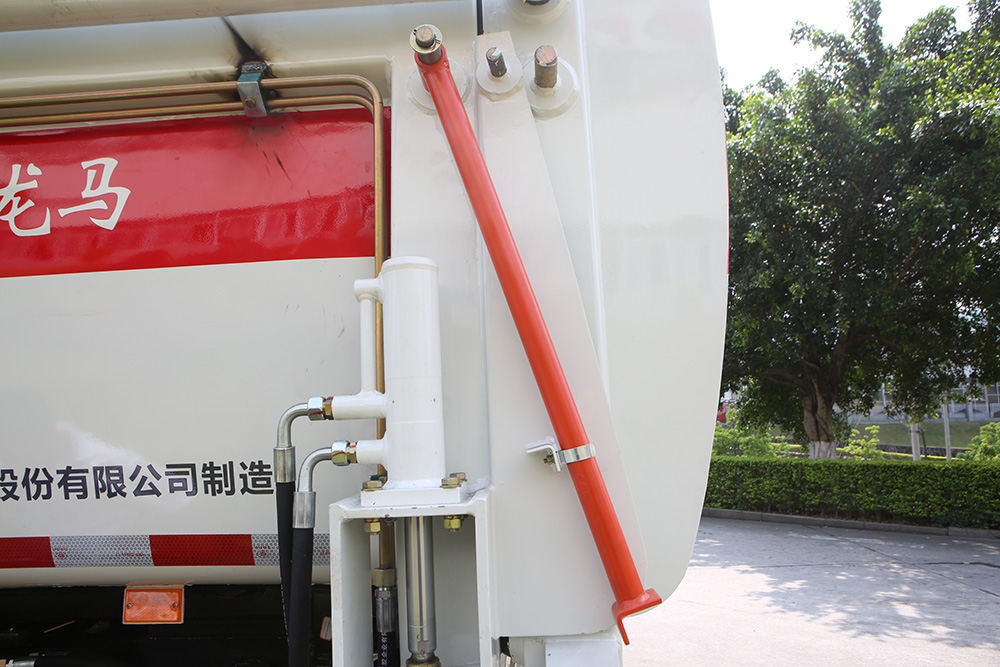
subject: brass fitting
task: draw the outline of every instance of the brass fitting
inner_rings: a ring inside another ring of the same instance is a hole
[[[444,522],[444,528],[450,532],[456,532],[461,528],[465,518],[465,515],[446,515],[443,520]]]
[[[465,472],[456,472],[454,473],[450,473],[448,477],[442,478],[441,483],[441,488],[457,488],[467,480]]]
[[[356,450],[356,443],[346,443],[341,450],[334,450],[332,456],[332,462],[337,466],[346,466],[352,464],[357,463]],[[335,447],[338,443],[334,443]]]

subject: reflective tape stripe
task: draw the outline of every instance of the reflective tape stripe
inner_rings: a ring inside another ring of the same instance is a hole
[[[63,536],[50,538],[53,563],[57,567],[150,567],[154,565],[149,536],[133,535],[111,535],[102,537]]]
[[[54,566],[49,537],[14,537],[0,539],[0,567],[7,569],[14,568],[31,568],[50,567]]]
[[[91,536],[17,537],[0,538],[0,569],[30,568],[75,567],[268,566],[278,566],[277,534],[222,534],[217,535],[113,535]],[[314,538],[314,565],[327,566],[330,561],[329,534],[316,534]]]

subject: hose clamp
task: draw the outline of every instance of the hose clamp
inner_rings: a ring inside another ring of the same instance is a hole
[[[532,454],[540,452],[544,452],[543,462],[554,466],[557,472],[561,472],[565,466],[591,458],[596,455],[595,449],[591,443],[568,449],[559,449],[554,438],[550,436],[541,441],[527,445],[526,452]]]

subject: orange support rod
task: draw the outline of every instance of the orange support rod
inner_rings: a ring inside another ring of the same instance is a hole
[[[590,442],[542,315],[462,102],[451,75],[443,45],[441,59],[430,65],[416,58],[420,72],[433,100],[472,206],[561,449],[572,449]],[[644,589],[596,460],[591,458],[567,465],[616,600],[612,609],[624,641],[629,642],[622,622],[625,617],[658,605],[662,600],[653,589]]]

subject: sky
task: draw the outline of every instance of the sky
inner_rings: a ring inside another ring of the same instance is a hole
[[[789,36],[796,22],[801,21],[819,28],[849,34],[851,30],[849,14],[850,0],[709,0],[713,17],[720,66],[725,69],[728,84],[736,90],[758,81],[770,68],[778,68],[785,80],[792,80],[796,69],[817,63],[817,54],[806,45],[792,46]],[[935,8],[942,6],[957,7],[956,17],[959,31],[970,27],[966,0],[882,0],[881,22],[885,41],[898,45],[907,28]]]

